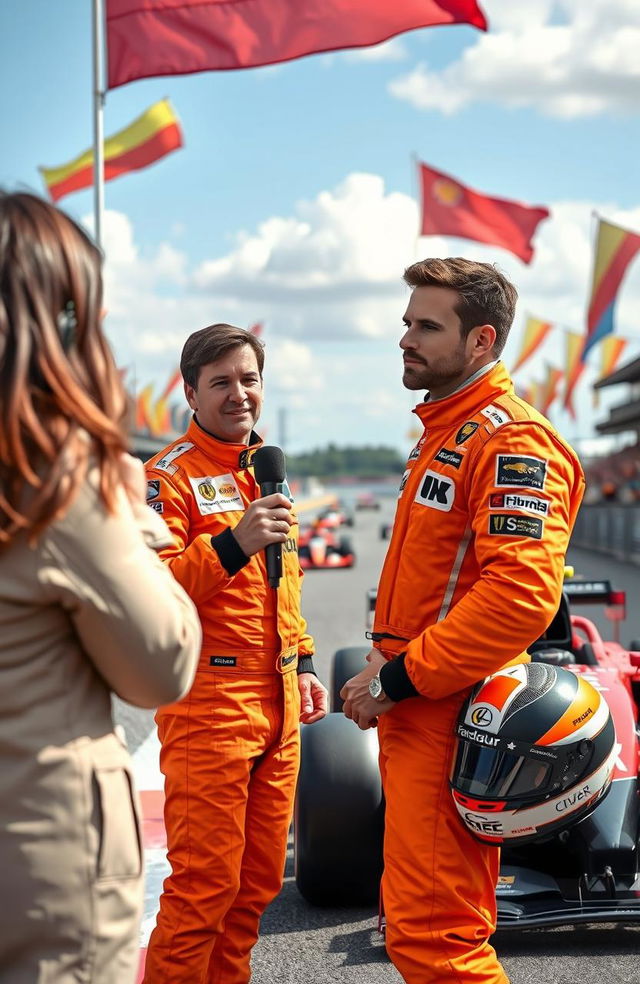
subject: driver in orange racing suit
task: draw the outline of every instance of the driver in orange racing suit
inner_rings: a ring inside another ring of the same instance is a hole
[[[405,317],[406,331],[402,339],[405,387],[429,390],[427,399],[415,409],[425,431],[409,457],[403,478],[391,540],[379,584],[369,665],[343,687],[344,713],[365,730],[378,722],[381,770],[386,804],[382,898],[387,922],[386,943],[392,960],[407,984],[508,984],[506,976],[488,940],[496,925],[495,890],[499,867],[499,849],[476,840],[460,822],[448,786],[456,718],[470,687],[502,666],[529,659],[525,649],[545,631],[558,608],[562,587],[565,553],[584,489],[582,470],[575,454],[542,415],[519,398],[499,357],[512,322],[517,295],[514,286],[491,265],[453,258],[424,260],[407,269],[404,279],[413,289]]]
[[[301,573],[297,554],[297,525],[289,497],[278,492],[261,498],[250,463],[259,441],[252,429],[262,406],[263,347],[252,334],[228,325],[213,325],[189,336],[180,361],[187,399],[195,413],[186,434],[148,462],[148,502],[167,522],[175,542],[161,554],[198,609],[203,631],[203,646],[193,688],[181,702],[160,708],[156,717],[162,747],[160,761],[165,778],[165,821],[171,874],[166,880],[146,960],[144,984],[246,984],[250,978],[250,952],[256,940],[261,913],[281,888],[299,759],[299,720],[311,724],[326,713],[326,692],[313,671],[313,643],[300,612]],[[282,542],[283,574],[277,590],[268,585],[263,547]]]

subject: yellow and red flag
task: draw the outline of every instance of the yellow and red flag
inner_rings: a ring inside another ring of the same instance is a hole
[[[640,235],[599,219],[596,243],[591,295],[587,316],[587,333],[582,357],[583,361],[591,348],[614,330],[614,313],[617,294],[628,266],[640,249]]]
[[[585,335],[566,330],[566,357],[564,406],[574,420],[576,416],[572,400],[573,392],[585,368],[585,363],[583,359],[583,355],[585,340]]]
[[[557,397],[559,385],[564,374],[562,370],[556,368],[547,364],[547,377],[545,381],[541,386],[539,409],[542,413],[546,415],[551,405]]]
[[[603,340],[601,350],[601,365],[599,378],[604,378],[614,371],[628,343],[627,339],[616,336],[609,336]]]
[[[526,321],[520,354],[511,370],[512,374],[522,367],[524,364],[542,344],[553,327],[552,323],[543,321],[529,316]]]
[[[136,410],[135,423],[136,431],[141,432],[147,431],[153,434],[152,425],[152,421],[153,417],[151,403],[153,384],[149,384],[141,390],[136,399]]]
[[[179,383],[182,379],[182,375],[179,367],[177,367],[170,376],[161,394],[161,399],[166,399]]]
[[[146,167],[184,145],[179,121],[169,101],[165,99],[153,105],[126,128],[104,141],[104,180],[108,181],[126,173]],[[93,150],[88,150],[67,164],[54,168],[39,168],[53,202],[68,194],[92,186],[94,155]]]

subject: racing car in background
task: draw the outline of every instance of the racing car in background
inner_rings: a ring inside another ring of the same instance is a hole
[[[355,565],[355,555],[351,541],[348,537],[338,535],[334,529],[325,527],[320,520],[316,520],[313,524],[300,526],[298,542],[299,562],[302,569],[317,568],[349,568]]]
[[[502,850],[500,874],[496,888],[499,929],[598,922],[628,922],[640,920],[640,886],[638,848],[640,829],[638,703],[640,696],[640,652],[624,649],[618,641],[603,641],[593,621],[572,611],[579,604],[605,603],[608,616],[617,626],[624,615],[625,593],[613,590],[609,581],[587,581],[567,577],[559,610],[543,637],[530,647],[531,658],[560,666],[584,677],[604,694],[613,716],[618,744],[618,758],[610,791],[592,813],[558,836]],[[363,668],[367,647],[352,647],[336,652],[332,670],[330,715],[310,729],[303,730],[301,775],[296,801],[294,824],[295,880],[305,900],[318,905],[375,904],[378,900],[382,858],[384,804],[377,761],[378,749],[376,729],[361,731],[342,715],[339,692],[345,682]],[[368,592],[367,611],[371,621],[377,592]]]

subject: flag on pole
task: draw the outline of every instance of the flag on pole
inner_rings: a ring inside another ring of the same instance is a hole
[[[532,238],[540,222],[550,214],[547,208],[527,205],[511,200],[492,197],[471,189],[449,175],[419,162],[421,193],[421,235],[436,235],[455,236],[501,247],[515,254],[527,265],[533,257]]]
[[[604,337],[614,332],[614,310],[618,291],[628,266],[640,248],[640,235],[629,231],[600,219],[597,232],[591,294],[587,315],[587,333],[582,357],[583,362],[591,348]]]
[[[585,338],[584,334],[566,331],[566,358],[564,406],[574,420],[576,416],[572,400],[574,390],[585,368],[585,363],[582,356]]]
[[[104,181],[111,180],[123,174],[146,167],[183,145],[180,123],[169,101],[164,99],[152,106],[127,127],[104,141]],[[67,194],[93,186],[93,150],[88,150],[67,164],[54,168],[39,168],[52,200],[57,201]]]
[[[522,367],[525,363],[542,344],[553,327],[552,323],[542,321],[532,317],[527,317],[521,349],[515,364],[511,370],[512,374]]]
[[[550,407],[558,395],[558,390],[560,382],[563,376],[563,371],[547,364],[547,374],[546,379],[541,386],[539,409],[543,414],[547,415]]]
[[[135,423],[136,431],[153,433],[152,428],[152,421],[153,417],[151,403],[153,384],[149,384],[141,390],[136,399],[136,406]]]
[[[235,0],[228,2],[208,0],[106,0],[106,17],[108,61],[108,86],[112,89],[133,80],[153,76],[185,74],[204,71],[246,68],[277,63],[318,52],[374,45],[401,33],[418,28],[448,24],[465,23],[486,31],[487,21],[476,0],[354,0]]]

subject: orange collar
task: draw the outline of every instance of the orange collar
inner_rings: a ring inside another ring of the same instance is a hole
[[[505,395],[513,395],[513,383],[503,363],[499,361],[491,369],[474,381],[461,387],[449,396],[438,400],[420,403],[413,411],[428,429],[450,427],[472,417],[491,402]]]
[[[262,439],[252,430],[248,445],[231,443],[222,441],[203,429],[193,416],[191,420],[185,437],[217,463],[235,470],[248,467],[257,448],[263,444]]]

